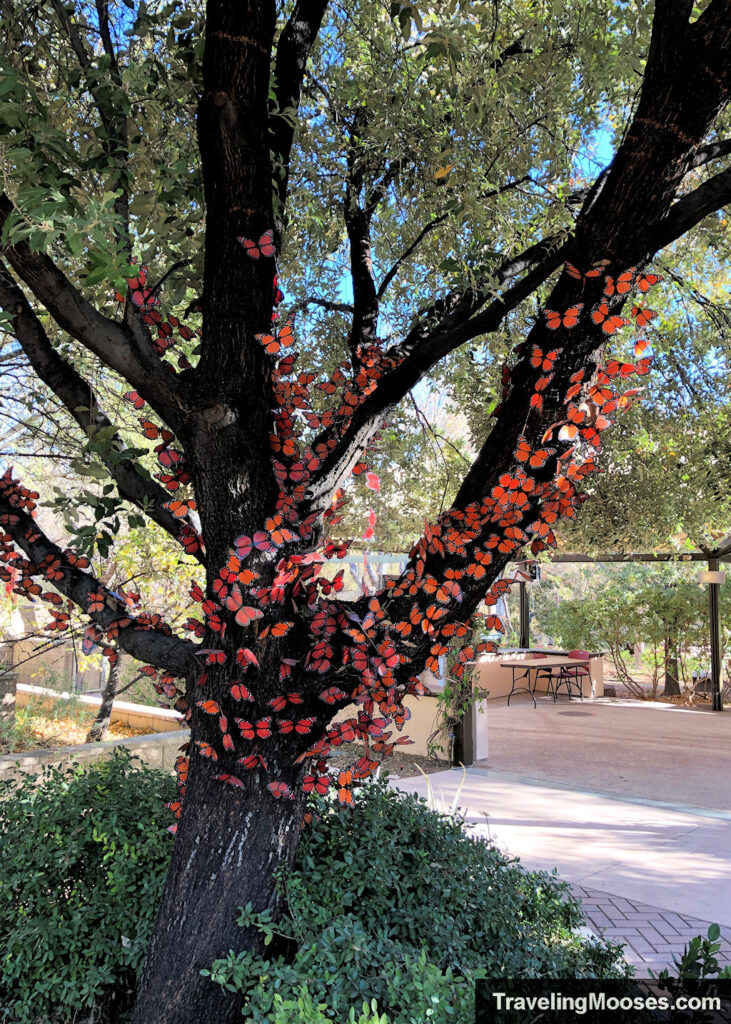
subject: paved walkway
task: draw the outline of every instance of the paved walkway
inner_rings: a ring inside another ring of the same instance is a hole
[[[539,782],[535,779],[474,765],[464,776],[459,768],[429,775],[429,785],[436,800],[445,810],[456,800],[476,833],[494,840],[499,847],[519,858],[527,869],[557,870],[582,900],[591,930],[627,944],[626,956],[639,967],[641,977],[647,968],[671,967],[673,958],[695,934],[706,934],[710,922],[725,926],[723,956],[731,963],[731,812],[580,789],[581,775],[574,772],[575,784]],[[427,795],[427,782],[422,778],[398,780],[401,789]],[[566,745],[566,756],[581,764],[581,753]]]
[[[650,968],[656,973],[665,967],[672,968],[674,959],[678,958],[691,938],[700,934],[706,936],[710,922],[660,909],[644,903],[623,898],[575,884],[572,888],[573,894],[581,899],[588,925],[596,935],[603,935],[613,942],[625,944],[624,956],[636,966],[638,977],[646,977]],[[721,950],[717,957],[720,964],[731,963],[731,930],[725,929],[721,936]]]

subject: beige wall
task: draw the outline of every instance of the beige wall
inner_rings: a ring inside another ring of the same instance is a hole
[[[486,655],[474,663],[474,673],[473,678],[475,687],[489,691],[490,699],[509,696],[512,683],[512,670],[508,667],[501,667],[500,662],[507,659],[525,658],[530,657],[530,651],[523,654],[519,653]],[[603,660],[600,654],[590,659],[591,680],[584,679],[582,686],[584,697],[600,697],[604,695]],[[536,693],[546,693],[545,683],[537,687]],[[526,685],[522,681],[516,685]]]
[[[411,711],[411,717],[405,725],[402,732],[398,733],[395,728],[391,727],[392,739],[402,736],[413,741],[414,743],[400,747],[402,753],[421,756],[433,756],[439,759],[449,761],[451,754],[448,738],[441,734],[436,738],[436,742],[442,745],[443,750],[429,750],[428,741],[439,720],[441,706],[435,694],[421,697],[405,697],[404,704]],[[357,716],[357,706],[351,705],[338,713],[334,720],[335,721]]]

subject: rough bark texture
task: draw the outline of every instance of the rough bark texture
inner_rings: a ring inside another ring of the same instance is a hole
[[[118,661],[111,661],[108,666],[107,679],[101,695],[101,702],[97,716],[88,733],[85,742],[89,743],[103,741],[110,723],[114,700],[120,683],[120,666]]]
[[[238,909],[252,903],[256,911],[277,910],[273,871],[292,862],[301,826],[304,799],[302,793],[294,800],[264,800],[256,772],[250,774],[243,791],[213,781],[213,771],[198,759],[193,766],[165,889],[138,994],[134,1024],[158,1024],[162,1021],[232,1024],[241,1017],[238,1000],[198,973],[230,949],[259,948],[262,938],[237,926]]]

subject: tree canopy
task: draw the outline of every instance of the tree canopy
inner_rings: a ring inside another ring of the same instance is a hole
[[[48,499],[9,468],[0,482],[1,576],[20,593],[48,602],[55,631],[68,627],[70,601],[88,617],[87,639],[114,654],[118,647],[148,665],[155,686],[186,712],[192,740],[179,761],[178,825],[171,865],[138,999],[136,1021],[234,1020],[236,1003],[198,973],[238,939],[235,907],[277,908],[274,868],[292,861],[309,791],[328,789],[327,754],[348,738],[363,743],[363,757],[336,781],[341,802],[397,741],[424,670],[457,643],[456,674],[475,656],[467,624],[482,601],[494,605],[509,585],[500,575],[516,553],[549,549],[559,520],[573,521],[595,478],[603,432],[621,412],[633,418],[607,463],[615,480],[646,460],[649,474],[720,436],[711,486],[725,473],[724,408],[693,408],[679,395],[723,378],[724,347],[706,333],[689,370],[682,291],[672,292],[673,274],[699,294],[723,273],[728,233],[719,212],[731,192],[728,121],[730,0],[651,6],[606,0],[589,6],[554,2],[408,4],[315,0],[199,5],[53,1],[30,7],[2,0],[0,117],[4,191],[0,199],[4,398],[8,464],[39,453],[59,460],[78,481],[50,516],[35,515]],[[88,550],[107,555],[124,522],[167,533],[197,573],[188,638],[129,593],[110,590],[87,562]],[[357,527],[341,520],[349,494],[368,539],[370,498],[387,487],[413,506],[397,521],[398,532],[419,528],[403,573],[376,593],[345,601],[337,565]],[[419,411],[438,388],[470,431],[463,444],[442,447],[439,488],[424,486],[425,450],[435,439]],[[653,362],[679,381],[660,390],[651,423],[640,409]],[[655,294],[663,304],[668,342],[656,340]],[[667,444],[693,416],[693,430],[682,451]],[[723,517],[702,511],[692,528],[713,531]],[[666,501],[664,530],[677,529],[677,507]],[[613,491],[609,482],[602,499],[614,529]],[[692,473],[683,494],[701,491]],[[667,418],[658,453],[654,431]]]

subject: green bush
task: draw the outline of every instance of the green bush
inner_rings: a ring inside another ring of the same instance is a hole
[[[459,1024],[472,1019],[474,980],[480,976],[616,976],[616,947],[579,940],[571,930],[582,921],[580,911],[555,876],[527,874],[492,847],[467,837],[460,823],[434,813],[414,797],[402,797],[380,782],[362,788],[352,809],[317,803],[317,817],[301,841],[295,867],[282,882],[288,914],[275,925],[249,908],[242,913],[241,924],[258,923],[267,939],[280,932],[297,942],[293,957],[232,954],[212,967],[215,980],[245,995],[246,1020],[260,1024]],[[80,768],[47,768],[41,777],[4,784],[0,790],[0,1018],[10,1024],[47,1024],[79,1020],[85,1010],[98,1019],[118,1019],[131,1003],[162,888],[171,845],[164,802],[174,797],[174,779],[118,753],[111,759]]]
[[[150,935],[168,863],[171,839],[166,829],[171,819],[163,803],[174,798],[175,782],[169,775],[138,764],[121,750],[110,759],[85,766],[45,768],[41,777],[3,783],[0,789],[0,1002],[4,1020],[19,1024],[73,1018],[78,1011],[100,1008],[114,999],[119,1007],[130,1001]]]
[[[353,807],[341,809],[319,802],[319,818],[301,841],[294,869],[282,881],[288,913],[274,926],[267,915],[244,909],[239,923],[259,925],[267,941],[276,935],[295,940],[298,948],[292,961],[233,952],[213,965],[212,978],[245,996],[245,1018],[256,1024],[274,1024],[280,1020],[278,999],[294,1003],[306,995],[324,1017],[293,1017],[289,1020],[350,1022],[350,1008],[373,1000],[391,1024],[461,1024],[474,1016],[474,980],[479,977],[618,977],[627,972],[617,946],[578,938],[573,929],[583,921],[578,904],[569,895],[566,884],[546,873],[527,873],[491,846],[468,836],[460,822],[436,813],[412,795],[402,796],[380,781],[361,789]]]

